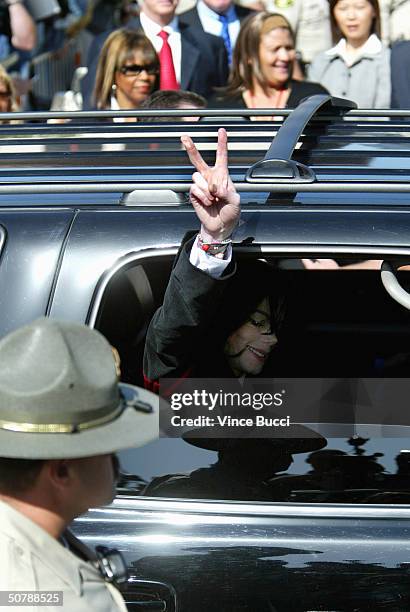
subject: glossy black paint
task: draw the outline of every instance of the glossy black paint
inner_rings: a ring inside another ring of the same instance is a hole
[[[410,608],[409,558],[410,512],[408,508],[344,506],[321,506],[274,504],[253,504],[173,501],[119,498],[110,509],[90,511],[85,519],[78,519],[74,524],[75,532],[91,546],[103,536],[104,542],[121,550],[126,557],[131,573],[142,580],[149,578],[174,584],[180,610],[235,612],[239,610],[251,612],[325,610],[349,611],[358,610],[406,610]]]
[[[58,272],[60,255],[74,215],[72,210],[44,210],[2,211],[0,215],[0,224],[6,231],[6,242],[1,253],[0,268],[0,336],[38,317],[46,314],[51,299],[55,279]]]

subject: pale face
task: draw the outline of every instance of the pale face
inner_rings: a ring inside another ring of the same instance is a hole
[[[282,28],[276,28],[266,34],[262,35],[259,48],[259,58],[261,70],[265,80],[269,86],[276,88],[280,88],[284,87],[291,76],[296,53],[293,40],[289,30]]]
[[[169,23],[173,18],[178,4],[178,0],[143,0],[142,5],[142,9],[145,14],[154,21],[162,24],[165,23]]]
[[[156,81],[155,66],[147,63],[141,51],[135,51],[132,57],[128,58],[119,68],[123,70],[117,70],[115,74],[116,95],[117,101],[121,109],[129,109],[138,108],[143,101],[149,96],[153,89]],[[138,72],[138,67],[142,69]]]
[[[340,0],[334,8],[334,16],[338,26],[347,42],[353,44],[364,44],[370,35],[375,12],[374,8],[368,0]]]
[[[232,0],[204,0],[205,4],[212,10],[219,14],[222,14],[227,12],[231,6],[232,4]]]
[[[255,311],[250,315],[249,320],[238,329],[230,335],[226,342],[224,351],[228,362],[232,370],[236,376],[240,376],[244,374],[256,375],[261,372],[273,348],[278,342],[276,335],[272,332],[270,319],[271,315],[269,302],[268,298],[264,298]]]

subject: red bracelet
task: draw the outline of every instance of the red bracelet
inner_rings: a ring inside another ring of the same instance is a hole
[[[200,249],[204,251],[209,255],[216,256],[221,254],[224,255],[228,247],[232,242],[232,238],[228,238],[222,241],[218,242],[204,242],[201,236],[199,234],[198,239],[198,245]]]

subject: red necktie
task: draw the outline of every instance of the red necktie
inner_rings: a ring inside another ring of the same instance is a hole
[[[161,30],[158,35],[163,41],[162,47],[159,53],[160,67],[160,90],[176,90],[180,88],[176,78],[175,70],[173,61],[171,48],[168,41],[169,34],[165,31]]]

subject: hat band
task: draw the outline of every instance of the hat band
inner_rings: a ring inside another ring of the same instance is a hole
[[[93,420],[73,425],[74,424],[64,424],[54,423],[50,424],[40,423],[26,423],[14,422],[0,419],[0,429],[23,433],[75,433],[84,430],[90,429],[99,426],[115,419],[124,409],[124,405],[122,402],[115,409],[108,414]]]

